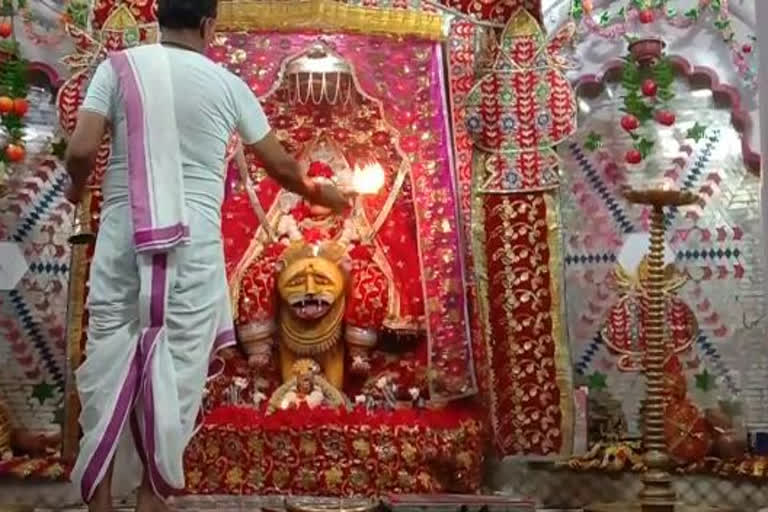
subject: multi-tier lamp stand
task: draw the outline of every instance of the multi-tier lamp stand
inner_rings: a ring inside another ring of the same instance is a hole
[[[650,248],[648,258],[649,287],[648,309],[645,326],[646,338],[645,370],[646,380],[646,397],[643,416],[644,426],[644,461],[647,468],[642,478],[643,488],[635,502],[590,505],[586,508],[588,512],[726,512],[720,509],[703,506],[686,506],[678,503],[669,469],[671,460],[668,453],[664,430],[664,420],[665,384],[663,367],[667,354],[665,338],[664,255],[665,232],[664,207],[691,205],[698,201],[698,195],[688,191],[657,189],[641,190],[626,188],[623,196],[631,203],[651,206]]]

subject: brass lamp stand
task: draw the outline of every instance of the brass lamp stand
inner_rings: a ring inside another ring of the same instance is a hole
[[[589,505],[586,512],[713,512],[720,510],[704,506],[686,506],[678,503],[669,469],[671,460],[668,453],[664,430],[664,413],[665,385],[663,368],[667,353],[665,339],[664,252],[665,232],[664,207],[690,205],[698,201],[698,195],[688,191],[658,189],[638,190],[628,188],[623,191],[625,198],[631,203],[652,206],[648,266],[649,278],[648,291],[649,295],[647,318],[645,325],[646,337],[645,371],[646,377],[646,398],[643,417],[644,423],[644,461],[647,468],[643,476],[643,489],[635,502]]]
[[[93,191],[89,188],[75,210],[71,234],[68,239],[72,249],[67,312],[67,375],[65,383],[65,420],[62,432],[63,436],[62,459],[73,464],[77,455],[80,433],[78,420],[80,408],[75,382],[74,373],[82,360],[83,320],[88,269],[88,249],[96,241],[91,210],[91,203],[93,199]]]

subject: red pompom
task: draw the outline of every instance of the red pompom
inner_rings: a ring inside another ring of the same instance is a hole
[[[304,241],[309,244],[315,244],[320,242],[324,240],[324,235],[322,231],[315,228],[311,228],[306,231],[303,234]]]
[[[365,245],[361,244],[357,244],[353,249],[349,251],[349,257],[354,260],[370,260],[372,257],[372,253],[369,247]]]
[[[332,168],[328,165],[323,162],[315,161],[310,164],[310,166],[307,175],[311,178],[319,177],[324,178],[331,179],[334,175]]]
[[[290,215],[293,217],[296,222],[300,222],[305,219],[311,216],[311,210],[309,205],[304,201],[300,201],[299,204],[290,211]]]

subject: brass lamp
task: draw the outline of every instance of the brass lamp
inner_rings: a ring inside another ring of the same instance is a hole
[[[91,228],[91,222],[89,208],[85,208],[84,205],[88,205],[88,202],[83,201],[76,207],[73,220],[73,230],[67,241],[72,245],[89,245],[95,243],[96,239],[96,235]]]
[[[643,488],[636,501],[627,503],[596,504],[586,507],[586,512],[715,512],[719,510],[704,506],[687,507],[678,502],[670,471],[670,462],[664,430],[664,409],[665,387],[663,367],[667,354],[665,337],[664,258],[665,223],[664,210],[668,207],[680,207],[696,203],[699,198],[694,192],[661,188],[641,190],[627,188],[622,192],[629,203],[651,206],[650,247],[648,256],[649,286],[649,301],[647,318],[643,327],[646,331],[647,346],[645,355],[646,395],[644,414],[644,458],[647,469],[643,475]]]

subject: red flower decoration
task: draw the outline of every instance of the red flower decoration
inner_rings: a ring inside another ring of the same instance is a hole
[[[285,115],[281,115],[276,117],[273,122],[274,128],[279,129],[287,129],[291,124],[291,118]]]
[[[408,110],[401,110],[396,114],[395,119],[397,123],[400,127],[405,127],[411,124],[415,119],[415,115],[412,111]]]
[[[281,255],[285,248],[284,244],[277,242],[275,242],[270,244],[265,247],[262,253],[262,258],[269,260],[278,258]]]
[[[370,260],[372,257],[372,253],[369,247],[365,245],[361,244],[357,244],[353,249],[349,251],[349,257],[354,260]]]
[[[349,138],[350,134],[349,130],[348,130],[344,128],[337,128],[333,130],[332,134],[333,138],[339,142],[344,142]]]
[[[334,174],[332,168],[324,162],[317,161],[313,161],[310,165],[307,175],[312,178],[320,177],[329,179],[333,178]]]
[[[303,237],[305,242],[309,244],[315,244],[323,241],[324,237],[323,232],[316,228],[310,228],[303,233]]]
[[[310,128],[306,126],[303,126],[298,128],[294,131],[293,136],[297,141],[302,142],[306,142],[312,139],[314,135],[314,131]]]
[[[385,145],[389,142],[390,138],[389,134],[385,131],[378,131],[373,134],[371,139],[373,143],[377,146],[381,146]]]
[[[297,206],[290,211],[290,215],[298,222],[300,222],[305,219],[311,216],[310,206],[305,201],[301,201]]]
[[[418,138],[415,136],[409,136],[403,137],[400,141],[400,145],[403,151],[410,153],[415,152],[418,148]]]

